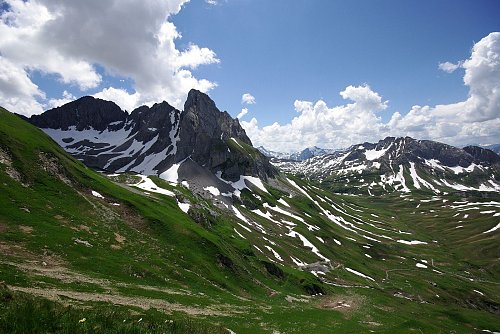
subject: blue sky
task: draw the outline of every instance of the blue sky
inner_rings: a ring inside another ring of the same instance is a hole
[[[183,40],[210,47],[222,61],[217,67],[201,67],[197,73],[217,82],[218,87],[210,93],[220,107],[237,115],[241,94],[249,91],[256,97],[257,103],[248,115],[256,114],[263,124],[289,121],[295,99],[313,100],[322,99],[330,105],[342,103],[339,92],[348,85],[367,83],[391,103],[384,114],[387,119],[393,111],[407,111],[415,104],[432,104],[456,102],[465,98],[468,90],[464,87],[461,73],[448,74],[438,70],[438,63],[446,61],[458,61],[469,56],[472,45],[491,32],[500,30],[500,1],[407,1],[384,0],[378,1],[245,0],[227,1],[211,6],[198,1],[186,4],[184,9],[172,19],[183,36]]]
[[[237,116],[255,144],[282,151],[290,151],[314,145],[337,148],[364,141],[375,141],[387,135],[410,135],[417,138],[438,140],[459,146],[470,143],[487,144],[500,142],[500,60],[500,35],[493,33],[500,31],[500,2],[494,0],[456,1],[365,0],[361,1],[305,0],[152,0],[137,2],[120,0],[72,2],[56,0],[1,0],[0,45],[0,104],[10,110],[28,115],[38,113],[84,95],[92,95],[114,101],[129,111],[141,104],[150,104],[164,100],[181,109],[189,88],[195,88],[209,93],[219,107]],[[242,96],[246,92],[255,98],[255,104],[242,103]],[[447,72],[438,67],[447,61]]]

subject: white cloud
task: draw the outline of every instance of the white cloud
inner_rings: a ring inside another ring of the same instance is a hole
[[[241,102],[243,104],[255,104],[256,102],[254,95],[253,97],[250,93],[246,93],[242,95]]]
[[[26,71],[25,71],[4,57],[0,56],[0,105],[9,110],[28,115],[42,112],[43,110],[42,106],[38,103],[37,98],[45,99],[45,94],[30,79]]]
[[[206,3],[213,6],[218,5],[218,1],[216,0],[205,0]]]
[[[500,142],[500,68],[500,33],[494,31],[474,45],[470,58],[464,61],[461,66],[465,69],[464,84],[469,87],[469,97],[464,101],[447,105],[425,106],[414,106],[405,115],[395,112],[386,124],[376,113],[387,108],[388,103],[368,86],[349,86],[339,94],[345,99],[351,99],[353,103],[332,107],[328,107],[324,101],[320,100],[314,103],[307,101],[295,101],[294,106],[299,115],[292,119],[290,123],[282,125],[277,123],[259,128],[258,120],[254,118],[249,122],[241,122],[256,147],[262,145],[269,149],[281,151],[292,151],[315,145],[330,148],[339,148],[367,141],[375,142],[386,136],[410,136],[420,139],[431,139],[459,146],[474,143],[492,144]]]
[[[438,64],[438,68],[443,71],[447,73],[452,73],[462,66],[462,63],[464,63],[460,61],[455,64],[447,61],[446,62]]]
[[[3,0],[9,9],[0,14],[0,54],[14,67],[19,78],[26,78],[34,85],[29,78],[30,71],[38,71],[56,76],[63,83],[77,86],[83,92],[101,86],[102,79],[95,66],[100,65],[109,74],[130,78],[136,92],[130,93],[111,87],[103,89],[99,95],[117,98],[116,102],[124,104],[131,109],[131,101],[135,101],[137,105],[165,100],[181,108],[190,88],[195,88],[206,92],[215,87],[215,83],[194,77],[190,70],[201,65],[219,63],[216,54],[210,49],[191,44],[184,50],[177,50],[175,40],[182,37],[175,27],[167,18],[177,14],[188,0],[151,0],[144,2],[129,0],[98,0],[76,1],[50,0]],[[29,93],[0,95],[0,104],[9,106],[14,111],[26,114],[40,113],[43,104],[51,104],[37,88]]]
[[[110,101],[114,101],[121,109],[130,112],[136,107],[140,98],[140,94],[137,92],[133,94],[128,93],[125,89],[118,89],[111,87],[109,87],[104,89],[98,93],[93,95],[94,97]]]
[[[243,108],[239,114],[237,116],[238,119],[240,119],[246,115],[249,111],[247,108]]]
[[[63,94],[62,98],[58,99],[50,99],[48,102],[48,106],[49,108],[53,108],[61,106],[74,100],[75,100],[76,97],[72,94],[65,90],[63,93]]]

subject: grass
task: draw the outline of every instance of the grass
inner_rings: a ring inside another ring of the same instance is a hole
[[[0,332],[25,333],[67,332],[150,333],[218,332],[225,327],[239,333],[269,333],[273,331],[288,333],[374,332],[379,333],[445,332],[470,333],[475,328],[497,330],[500,326],[495,310],[499,304],[498,235],[482,233],[496,224],[495,218],[475,210],[468,211],[467,224],[460,223],[449,203],[462,200],[460,193],[443,196],[447,201],[420,202],[429,198],[429,193],[414,191],[409,197],[401,198],[399,193],[376,197],[335,195],[327,186],[288,175],[311,196],[312,200],[280,180],[279,189],[267,185],[268,192],[242,190],[242,203],[236,205],[245,216],[265,228],[266,234],[257,232],[233,215],[212,205],[210,201],[195,195],[183,187],[176,187],[154,178],[157,184],[188,200],[201,219],[197,220],[179,210],[175,197],[130,191],[119,184],[135,181],[132,175],[122,175],[112,181],[74,160],[39,130],[4,111],[0,111],[0,147],[8,153],[25,186],[6,175],[6,164],[0,164],[0,277],[7,285],[17,288],[33,288],[35,292],[54,290],[62,303],[2,289]],[[270,210],[275,221],[290,221],[296,224],[295,230],[316,246],[320,253],[331,259],[330,271],[319,277],[297,268],[290,256],[311,263],[321,260],[298,238],[288,237],[289,229],[250,211],[254,206],[266,212],[263,203],[282,208],[307,222]],[[325,210],[368,232],[390,236],[381,243],[366,239],[353,229],[349,230],[327,218]],[[117,306],[97,299],[121,297],[145,303],[145,309],[132,305]],[[57,174],[39,161],[41,153],[53,158]],[[398,239],[427,241],[425,245],[409,246],[398,243]],[[343,310],[334,303],[353,299],[357,304]],[[373,281],[348,273],[346,266],[372,277]],[[487,199],[472,195],[470,202],[499,201],[499,196]],[[428,269],[417,268],[415,264],[422,259],[428,261]],[[282,263],[263,245],[271,247],[283,257]],[[98,191],[105,199],[93,197],[90,190]],[[243,149],[230,140],[231,149]],[[286,207],[277,200],[285,200],[291,207]],[[155,309],[156,302],[165,307]],[[251,155],[250,147],[242,146]],[[67,185],[61,175],[72,183]]]
[[[38,333],[80,333],[84,334],[99,333],[119,334],[166,333],[173,334],[192,333],[196,334],[215,333],[228,333],[224,328],[205,324],[201,322],[187,319],[179,319],[154,310],[150,310],[143,312],[104,304],[94,305],[90,308],[84,307],[65,306],[59,303],[40,298],[36,298],[25,294],[12,292],[3,286],[0,290],[0,332],[13,334]]]

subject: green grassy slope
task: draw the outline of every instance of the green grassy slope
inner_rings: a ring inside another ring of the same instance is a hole
[[[0,279],[6,284],[0,304],[0,331],[15,332],[12,324],[31,317],[42,319],[37,331],[82,332],[152,332],[224,332],[226,327],[238,333],[291,333],[372,332],[381,333],[441,332],[471,333],[478,329],[499,330],[498,233],[482,233],[497,224],[498,217],[482,213],[487,202],[500,199],[467,198],[468,202],[480,202],[476,209],[458,207],[463,199],[454,195],[429,201],[430,194],[416,193],[403,198],[396,194],[383,197],[343,196],[335,195],[311,183],[289,176],[302,191],[290,184],[284,175],[267,192],[242,190],[241,203],[234,205],[255,226],[247,225],[228,210],[217,209],[210,201],[194,195],[184,187],[176,187],[152,177],[158,186],[174,192],[176,197],[148,193],[119,185],[127,176],[110,179],[89,169],[68,155],[41,131],[4,110],[0,110]],[[295,224],[294,231],[312,243],[330,262],[324,262],[307,247],[298,235],[290,236],[291,231],[285,222]],[[327,272],[314,274],[297,269],[293,259],[319,265]],[[189,216],[179,209],[177,201],[182,199],[191,202]],[[425,241],[420,245],[401,244],[398,239]],[[352,225],[334,223],[327,213],[337,218]],[[272,215],[272,220],[255,213],[257,209]],[[371,280],[355,274],[346,268],[361,272]],[[421,261],[425,259],[427,268],[416,267]],[[267,233],[262,233],[255,227],[260,225]],[[280,254],[281,262],[270,249]],[[26,326],[16,332],[29,331]]]

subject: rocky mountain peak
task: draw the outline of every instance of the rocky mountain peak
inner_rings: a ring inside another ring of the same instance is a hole
[[[31,116],[30,122],[41,128],[63,129],[67,129],[74,126],[79,131],[86,129],[92,128],[96,130],[102,131],[107,128],[110,123],[120,121],[124,121],[127,117],[127,113],[121,110],[119,106],[112,102],[88,96],[85,96],[59,107],[47,111],[40,115]]]
[[[221,112],[217,107],[212,99],[206,94],[192,88],[184,105],[184,111],[182,117],[182,127],[187,126],[210,137],[222,137],[223,141],[232,138],[236,138],[245,143],[252,146],[251,142],[237,119],[233,119],[227,112]]]
[[[29,121],[41,128],[70,153],[91,167],[112,172],[135,172],[146,175],[156,175],[161,176],[175,164],[187,161],[199,175],[201,168],[213,176],[217,173],[227,181],[237,181],[242,176],[258,176],[264,180],[275,175],[277,171],[262,154],[252,147],[252,143],[237,119],[233,119],[227,112],[221,112],[209,96],[197,90],[191,90],[186,101],[184,111],[179,111],[165,101],[151,106],[140,106],[129,114],[121,110],[115,103],[90,97],[84,97],[57,108],[49,110],[41,115],[33,116]]]
[[[269,164],[266,157],[252,147],[252,143],[237,119],[233,119],[227,112],[221,112],[208,95],[194,89],[189,92],[181,118],[179,140],[177,147],[178,152],[176,160],[181,160],[189,157],[199,164],[207,167],[214,172],[221,171],[223,177],[229,180],[236,180],[242,175],[258,175],[264,178],[275,174],[274,168]],[[252,154],[247,153],[242,145],[247,145]],[[231,149],[229,145],[236,143],[238,149]]]

